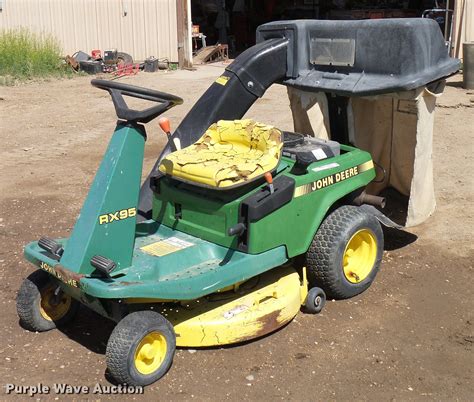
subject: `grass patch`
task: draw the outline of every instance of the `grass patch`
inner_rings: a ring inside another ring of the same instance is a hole
[[[5,30],[0,32],[0,76],[4,77],[3,81],[22,80],[54,76],[61,76],[70,74],[63,61],[61,53],[61,47],[57,39],[50,35],[42,35],[36,34],[26,29]]]

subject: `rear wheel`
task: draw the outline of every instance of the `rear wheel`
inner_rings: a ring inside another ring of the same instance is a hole
[[[380,224],[376,218],[354,206],[342,206],[334,211],[324,220],[316,234],[306,256],[306,263],[308,275],[308,280],[311,286],[320,286],[330,298],[343,299],[352,297],[366,290],[372,283],[379,269],[383,252],[383,234]]]
[[[140,311],[129,314],[118,323],[111,335],[108,342],[106,352],[107,368],[117,382],[138,386],[146,386],[156,381],[164,375],[171,366],[174,355],[176,344],[175,334],[171,323],[158,313],[151,311]]]
[[[37,270],[27,277],[23,282],[19,290],[16,303],[18,316],[19,316],[21,325],[26,329],[33,331],[44,332],[66,324],[74,318],[79,308],[79,303],[70,296],[63,292],[54,279],[46,272],[41,270]]]

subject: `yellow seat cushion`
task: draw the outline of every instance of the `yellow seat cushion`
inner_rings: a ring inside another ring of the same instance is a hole
[[[211,125],[201,138],[192,145],[167,155],[162,161],[159,167],[160,171],[176,178],[202,185],[219,188],[233,187],[248,182],[261,176],[265,173],[274,169],[279,162],[283,143],[281,131],[271,126],[255,122],[249,119],[230,121],[223,120]]]

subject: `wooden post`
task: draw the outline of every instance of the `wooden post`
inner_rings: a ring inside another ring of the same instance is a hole
[[[190,35],[191,35],[190,26],[191,25],[190,16],[191,9],[190,8],[190,0],[176,0],[177,10],[177,28],[178,50],[178,63],[180,68],[192,68],[192,55]]]

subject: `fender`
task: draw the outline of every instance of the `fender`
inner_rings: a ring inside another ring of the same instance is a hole
[[[358,207],[359,208],[368,213],[372,215],[382,224],[387,227],[395,228],[397,229],[401,229],[404,227],[394,222],[384,214],[373,206],[368,204],[364,204]]]

